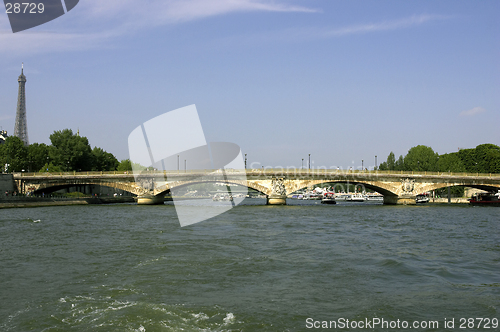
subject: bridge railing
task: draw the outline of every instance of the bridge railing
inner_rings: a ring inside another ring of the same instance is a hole
[[[369,175],[367,176],[386,175],[417,176],[449,176],[472,177],[481,177],[500,178],[500,174],[496,173],[471,173],[455,172],[405,171],[360,170],[338,169],[330,169],[320,168],[312,169],[290,168],[264,168],[260,169],[246,169],[247,175],[280,175],[284,176],[292,174],[298,176],[308,176],[349,175]],[[133,171],[89,171],[79,172],[74,171],[70,172],[23,172],[13,173],[17,177],[41,177],[76,176],[83,176],[130,175],[134,175]],[[141,174],[173,174],[205,174],[219,171],[217,170],[180,170],[166,171],[150,170],[148,171],[142,171]],[[240,173],[246,170],[225,169],[226,173]]]
[[[412,175],[421,176],[452,176],[475,177],[500,177],[500,174],[496,173],[477,173],[455,172],[442,172],[420,171],[405,171],[383,170],[385,171],[377,170],[359,170],[337,169],[326,169],[322,168],[316,169],[310,169],[276,168],[266,168],[262,169],[247,169],[247,173],[252,174],[276,174],[283,173],[281,174],[294,173],[300,175],[336,175],[334,174],[345,175],[351,174],[362,175],[364,174],[369,175],[397,175],[408,176]]]
[[[113,175],[126,174],[133,175],[133,171],[82,171],[80,172],[72,171],[70,172],[17,172],[12,174],[23,176],[21,177],[34,177],[38,176],[42,177],[53,176],[67,176],[76,175],[80,176],[89,175]]]

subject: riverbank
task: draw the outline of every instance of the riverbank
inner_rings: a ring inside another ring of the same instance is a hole
[[[463,197],[459,197],[461,198],[451,198],[449,203],[448,198],[432,198],[430,199],[430,203],[436,203],[440,204],[444,203],[449,204],[447,203],[456,204],[469,204],[469,198]]]
[[[135,202],[133,197],[108,197],[102,198],[98,197],[86,198],[69,199],[61,198],[48,198],[26,197],[15,197],[7,199],[0,199],[0,209],[5,208],[18,208],[33,207],[56,206],[82,205],[97,204],[131,203]]]
[[[33,207],[56,206],[84,205],[95,204],[106,204],[129,203],[135,203],[134,197],[128,196],[130,197],[102,197],[67,199],[61,198],[47,198],[25,197],[21,197],[5,199],[0,199],[0,209],[7,208],[26,208]],[[469,204],[469,198],[451,198],[450,204]],[[434,204],[448,204],[448,198],[431,198],[429,203]],[[174,197],[178,201],[182,200],[205,199],[210,197]],[[173,197],[165,197],[165,202],[173,201]]]
[[[70,201],[54,201],[32,202],[0,202],[0,209],[9,208],[20,208],[33,207],[56,206],[81,205],[85,205],[89,204],[87,201],[83,200],[74,200]]]

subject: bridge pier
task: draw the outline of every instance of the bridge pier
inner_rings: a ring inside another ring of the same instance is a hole
[[[414,195],[407,195],[393,196],[385,195],[384,198],[384,202],[382,202],[386,205],[416,205],[416,196]]]
[[[286,205],[286,198],[287,196],[286,189],[284,181],[284,178],[281,178],[273,177],[271,181],[271,186],[272,190],[271,194],[267,196],[267,205]]]
[[[138,205],[157,205],[164,204],[164,196],[162,195],[155,196],[151,195],[141,195],[143,196],[138,196],[136,199]]]
[[[286,205],[286,195],[269,195],[267,198],[267,205]]]

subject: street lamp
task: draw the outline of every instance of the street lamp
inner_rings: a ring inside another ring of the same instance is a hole
[[[375,169],[379,170],[378,169],[377,160],[377,155],[375,155]]]
[[[245,160],[244,161],[245,169],[247,169],[247,154],[245,154]]]
[[[177,155],[177,160],[178,162],[177,161],[178,170],[179,172],[179,155]]]
[[[302,168],[303,170],[303,164],[304,158],[302,158],[301,170]]]
[[[184,161],[185,161],[184,165],[185,163],[185,173],[187,170],[187,163],[186,158]]]
[[[362,172],[364,169],[364,160],[362,160]]]
[[[311,154],[309,154],[309,171],[311,168],[311,159],[310,158]]]

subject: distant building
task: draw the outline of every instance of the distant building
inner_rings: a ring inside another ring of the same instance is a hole
[[[0,144],[4,144],[6,139],[8,136],[7,131],[3,130],[1,130],[0,133]]]

